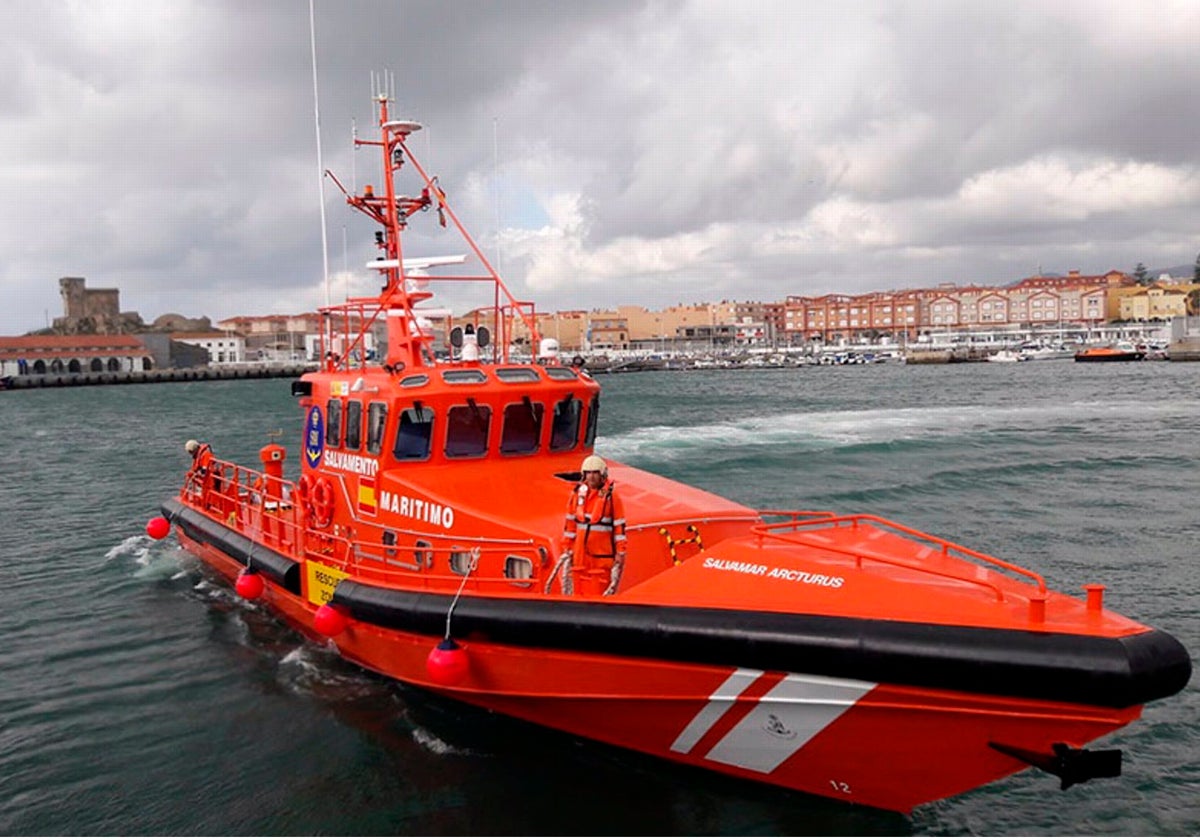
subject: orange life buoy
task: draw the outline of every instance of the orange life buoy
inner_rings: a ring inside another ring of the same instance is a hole
[[[316,514],[313,499],[313,489],[315,482],[312,476],[306,473],[301,475],[296,487],[296,504],[303,517],[303,523],[306,528],[316,527]]]
[[[331,523],[335,505],[334,486],[327,476],[319,476],[313,484],[312,493],[313,527],[323,528]]]

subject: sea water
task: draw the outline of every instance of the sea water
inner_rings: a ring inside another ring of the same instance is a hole
[[[1060,791],[1057,779],[1032,770],[903,817],[741,781],[588,742],[447,701],[361,671],[232,594],[171,539],[152,544],[142,527],[178,485],[188,461],[181,444],[193,437],[211,442],[219,456],[255,464],[259,447],[274,439],[289,447],[289,476],[296,469],[302,418],[285,380],[182,383],[0,393],[0,788],[0,834],[535,834],[1195,834],[1200,832],[1200,688],[1150,704],[1139,721],[1094,746],[1125,751],[1125,774]],[[1172,633],[1195,655],[1200,649],[1197,550],[1200,545],[1200,365],[1155,363],[1079,366],[1068,360],[1010,365],[876,365],[772,370],[653,372],[603,377],[600,454],[763,507],[875,513],[1040,571],[1055,589],[1077,594],[1091,581],[1107,583],[1106,606]]]

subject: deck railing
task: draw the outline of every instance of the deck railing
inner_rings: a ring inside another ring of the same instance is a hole
[[[972,576],[912,561],[908,558],[858,546],[839,546],[830,541],[816,538],[812,535],[821,529],[858,528],[867,525],[897,533],[926,545],[930,552],[935,552],[946,558],[993,566],[1033,582],[1037,586],[1038,597],[1044,600],[1048,589],[1041,575],[1017,565],[880,517],[868,514],[838,515],[828,511],[784,511],[764,510],[759,513],[765,519],[779,517],[779,521],[761,523],[751,529],[761,542],[767,539],[781,540],[793,544],[852,557],[860,569],[864,560],[888,564],[984,587],[994,592],[1000,601],[1004,600],[1003,591],[996,584]]]
[[[215,459],[207,475],[188,473],[180,498],[254,541],[294,557],[334,565],[383,587],[441,590],[462,583],[474,590],[497,587],[534,589],[554,560],[532,539],[459,538],[452,545],[434,545],[426,533],[388,529],[398,537],[394,542],[371,542],[348,537],[344,532],[313,528],[295,482],[226,461]],[[1030,597],[1032,615],[1040,615],[1048,591],[1043,576],[1017,565],[868,513],[840,516],[828,511],[797,511],[759,510],[760,521],[749,529],[760,545],[770,539],[851,558],[860,569],[865,561],[886,564],[985,588],[1003,602],[1005,592],[993,581],[922,562],[932,554],[978,566],[990,566],[1033,582],[1038,593]],[[821,531],[869,527],[901,535],[926,546],[925,555],[901,555],[860,545],[841,545],[822,536]],[[505,574],[509,556],[529,562],[529,578]],[[451,574],[432,572],[434,552],[451,554]],[[347,489],[339,486],[344,502],[350,503]],[[733,522],[744,517],[726,517]]]
[[[459,538],[451,544],[433,545],[427,533],[388,528],[397,538],[395,542],[374,542],[346,536],[344,532],[312,527],[297,484],[229,461],[215,459],[206,475],[188,473],[179,498],[248,538],[292,557],[327,564],[352,573],[356,578],[386,587],[437,590],[456,587],[467,577],[466,587],[475,590],[503,585],[508,589],[534,589],[551,561],[533,539]],[[529,578],[504,574],[509,556],[529,562]],[[450,553],[450,574],[432,572],[434,553]],[[343,500],[350,498],[342,486]]]

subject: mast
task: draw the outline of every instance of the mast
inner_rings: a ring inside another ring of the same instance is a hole
[[[330,177],[346,197],[347,204],[371,218],[380,228],[374,236],[380,255],[368,265],[384,277],[383,288],[376,298],[348,298],[344,305],[323,307],[322,312],[328,316],[345,315],[346,335],[358,334],[339,356],[326,359],[326,370],[344,368],[351,349],[365,350],[363,337],[382,315],[386,318],[388,333],[385,367],[394,372],[436,365],[432,350],[433,335],[419,325],[417,304],[433,296],[427,289],[411,287],[401,239],[413,214],[434,209],[443,228],[451,221],[462,240],[488,272],[483,275],[432,276],[420,275],[421,281],[485,281],[493,283],[492,306],[485,308],[493,312],[493,361],[507,361],[512,319],[519,316],[524,322],[535,350],[540,341],[533,304],[516,300],[448,203],[436,177],[429,176],[409,147],[409,137],[423,128],[419,122],[392,118],[390,111],[391,96],[381,79],[374,92],[380,139],[353,138],[355,146],[378,146],[384,179],[380,186],[364,185],[361,193],[350,193],[330,172]],[[418,195],[412,196],[397,192],[396,175],[406,165],[411,165],[423,184]],[[447,264],[443,258],[434,258],[435,264]]]

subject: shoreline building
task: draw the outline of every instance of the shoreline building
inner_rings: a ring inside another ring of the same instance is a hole
[[[322,331],[322,317],[319,313],[310,312],[292,315],[237,316],[218,321],[215,326],[222,334],[239,335],[243,341],[241,352],[243,361],[315,361],[316,347]]]
[[[0,376],[66,376],[70,374],[147,371],[154,367],[152,354],[138,337],[130,335],[28,335],[12,337],[0,337]]]
[[[1083,275],[1075,270],[1064,276],[1032,276],[1007,286],[995,286],[943,284],[938,287],[851,295],[830,294],[818,297],[788,296],[785,302],[785,337],[789,343],[855,341],[885,338],[898,341],[915,341],[925,336],[952,331],[973,331],[999,334],[1045,330],[1055,326],[1093,328],[1117,318],[1117,300],[1127,289],[1141,289],[1130,276],[1115,270],[1102,275]]]
[[[169,333],[170,341],[202,348],[208,352],[209,366],[218,366],[240,364],[246,362],[245,339],[235,332],[207,331],[203,332],[187,332]]]

